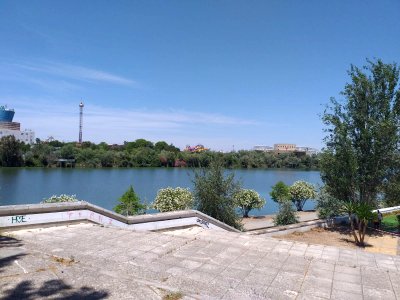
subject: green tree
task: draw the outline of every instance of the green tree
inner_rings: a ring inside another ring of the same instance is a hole
[[[367,61],[367,65],[361,68],[352,65],[348,73],[352,82],[346,84],[342,94],[345,98],[343,104],[332,98],[331,104],[325,111],[322,118],[323,122],[327,126],[326,147],[321,158],[321,178],[326,185],[329,193],[334,197],[341,200],[373,204],[391,165],[399,142],[399,135],[398,131],[400,104],[399,75],[399,69],[396,64],[386,64],[379,60]]]
[[[60,158],[67,159],[75,159],[76,148],[71,144],[66,144],[61,148],[60,153]]]
[[[145,212],[146,206],[140,202],[140,198],[138,196],[134,191],[132,185],[131,185],[127,191],[119,198],[119,204],[118,204],[114,207],[114,211],[120,214],[128,216],[140,214],[142,214]]]
[[[295,204],[298,211],[302,211],[305,203],[308,199],[312,199],[316,198],[316,193],[315,189],[313,185],[307,182],[303,181],[296,181],[289,189],[290,197],[293,203]]]
[[[183,188],[179,187],[175,188],[167,187],[169,188],[160,189],[158,192],[154,202],[153,207],[161,212],[166,212],[171,211],[191,209],[193,207],[194,199],[193,194],[187,188]]]
[[[290,199],[289,186],[284,183],[285,182],[279,181],[273,186],[272,187],[272,191],[271,189],[270,195],[273,201],[280,203],[287,201]]]
[[[204,169],[195,173],[194,182],[194,187],[195,207],[200,211],[218,220],[236,228],[241,229],[242,227],[239,216],[237,215],[235,202],[233,196],[240,188],[240,184],[235,180],[233,172],[226,176],[224,175],[223,162],[219,159],[212,160],[208,169]]]
[[[249,214],[250,210],[255,209],[260,209],[265,205],[266,201],[262,198],[260,196],[255,190],[247,189],[242,189],[235,193],[233,197],[237,206],[240,208],[243,214],[243,217],[249,217]]]
[[[22,143],[17,140],[16,139],[13,135],[8,135],[10,136],[5,136],[0,139],[0,151],[1,165],[5,167],[19,167],[23,165],[22,150]]]

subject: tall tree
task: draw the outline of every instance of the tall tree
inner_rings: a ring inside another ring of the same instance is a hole
[[[325,111],[322,118],[324,123],[327,127],[326,148],[321,158],[321,174],[329,193],[334,197],[341,200],[373,204],[394,158],[399,141],[399,134],[398,130],[400,106],[399,73],[399,69],[395,63],[387,64],[378,59],[374,61],[367,60],[367,64],[361,68],[352,65],[348,72],[351,82],[346,84],[343,93],[344,99],[343,104],[332,98],[331,104]]]

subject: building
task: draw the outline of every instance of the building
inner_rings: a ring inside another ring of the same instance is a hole
[[[294,152],[296,149],[296,145],[294,144],[286,144],[282,143],[284,144],[274,144],[274,151],[279,153],[290,152]]]
[[[9,109],[5,106],[0,106],[0,138],[7,136],[13,135],[17,140],[23,142],[27,144],[33,144],[35,141],[35,135],[33,131],[26,129],[21,131],[20,123],[16,122],[13,122],[13,119],[15,112],[13,109]]]
[[[256,151],[270,152],[274,151],[274,148],[270,146],[261,145],[257,145],[253,147],[253,150]]]
[[[281,143],[279,144],[274,144],[274,146],[273,147],[269,146],[259,145],[253,147],[253,150],[258,151],[269,152],[273,152],[278,154],[285,153],[293,153],[299,156],[306,155],[310,155],[317,154],[318,150],[314,148],[308,147],[300,147],[295,145],[297,144],[291,144]]]

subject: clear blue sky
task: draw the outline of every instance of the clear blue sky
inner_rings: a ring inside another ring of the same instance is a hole
[[[350,64],[363,65],[366,58],[381,58],[386,62],[400,62],[400,1],[133,1],[0,1],[0,102],[16,109],[15,121],[22,122],[22,127],[35,130],[37,138],[45,139],[49,136],[66,141],[78,140],[78,106],[81,99],[85,102],[83,139],[97,142],[119,143],[144,138],[154,141],[163,140],[183,148],[187,144],[203,144],[215,150],[249,149],[256,145],[272,145],[279,142],[294,143],[302,146],[323,147],[323,127],[319,115],[331,96],[338,97],[348,79],[347,74]]]

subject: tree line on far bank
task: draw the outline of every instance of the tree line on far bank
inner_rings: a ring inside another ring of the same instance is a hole
[[[217,158],[223,160],[224,168],[280,168],[303,169],[318,169],[318,155],[307,156],[309,155],[298,156],[293,153],[277,153],[246,150],[225,153],[213,151],[206,151],[199,153],[183,151],[171,144],[161,141],[154,143],[141,138],[131,142],[126,142],[122,145],[109,145],[103,142],[98,144],[87,142],[81,144],[73,143],[66,143],[55,140],[51,141],[42,141],[37,139],[35,144],[28,145],[18,141],[12,136],[0,138],[0,166],[7,167],[56,167],[58,159],[65,159],[74,160],[76,167],[87,168],[99,168],[118,167],[122,168],[135,167],[208,167],[211,161]]]

